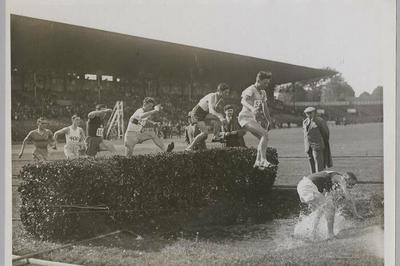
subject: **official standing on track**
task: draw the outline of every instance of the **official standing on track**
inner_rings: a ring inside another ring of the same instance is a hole
[[[309,160],[311,173],[319,172],[323,170],[327,167],[332,167],[332,160],[329,141],[329,136],[330,132],[326,122],[321,118],[316,115],[316,109],[313,107],[307,107],[304,111],[307,117],[303,122],[304,142],[305,151],[308,156]]]

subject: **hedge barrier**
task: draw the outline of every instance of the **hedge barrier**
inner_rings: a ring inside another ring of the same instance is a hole
[[[34,235],[43,239],[73,239],[86,237],[116,229],[138,230],[142,232],[181,230],[189,226],[225,225],[241,222],[249,217],[264,219],[271,216],[271,209],[266,202],[276,177],[277,166],[263,171],[252,168],[257,150],[242,148],[226,148],[192,152],[180,152],[139,155],[129,158],[118,156],[96,159],[83,158],[71,160],[52,161],[24,166],[19,176],[23,180],[19,188],[22,201],[20,212],[21,220],[27,231]],[[266,155],[270,162],[278,165],[278,156],[275,149],[269,148]]]

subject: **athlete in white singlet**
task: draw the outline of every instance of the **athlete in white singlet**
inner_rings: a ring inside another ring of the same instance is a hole
[[[192,120],[193,123],[196,123],[201,132],[201,133],[196,136],[186,149],[187,150],[192,150],[198,143],[207,139],[208,135],[208,129],[205,123],[206,117],[210,114],[217,117],[221,122],[225,120],[224,115],[216,111],[217,106],[223,99],[225,97],[229,94],[229,89],[228,85],[224,83],[220,83],[217,88],[217,91],[213,93],[210,93],[203,97],[193,109],[191,112]],[[216,127],[220,128],[220,125]]]
[[[159,125],[159,123],[152,121],[151,117],[162,109],[161,105],[155,105],[155,100],[150,97],[146,97],[143,101],[143,106],[137,110],[135,112],[129,119],[128,126],[124,138],[124,143],[126,150],[126,156],[131,158],[135,145],[151,139],[161,150],[169,152],[173,150],[174,146],[173,142],[170,143],[166,150],[163,142],[157,135],[155,130]]]
[[[78,126],[80,123],[80,117],[76,115],[73,115],[71,119],[73,124],[69,126],[59,130],[54,133],[54,138],[57,143],[57,137],[61,134],[65,134],[66,142],[65,146],[64,147],[64,153],[68,160],[69,159],[78,158],[83,152],[85,148],[85,142],[84,144],[85,136],[84,132],[82,128]]]
[[[243,91],[241,96],[242,98],[241,103],[243,107],[238,117],[239,124],[250,132],[259,139],[259,144],[257,148],[257,157],[254,166],[255,168],[264,169],[273,165],[267,160],[266,155],[268,144],[268,127],[271,120],[267,104],[267,98],[265,89],[267,89],[272,75],[268,72],[260,71],[257,75],[255,84],[251,85]],[[262,122],[266,122],[266,128],[261,127]]]

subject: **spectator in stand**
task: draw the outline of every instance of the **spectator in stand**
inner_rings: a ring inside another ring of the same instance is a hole
[[[166,139],[168,138],[168,130],[169,132],[168,125],[168,124],[165,120],[162,124],[161,130],[163,135],[163,138]]]
[[[311,173],[319,172],[323,170],[327,167],[332,167],[332,159],[330,150],[329,139],[329,129],[326,122],[321,118],[316,115],[316,109],[313,107],[307,107],[304,111],[307,117],[303,122],[304,141],[305,151],[308,156],[309,160]]]
[[[343,125],[346,126],[347,124],[347,120],[345,116],[343,116],[342,122],[343,120]]]
[[[227,148],[228,147],[246,147],[245,144],[243,136],[246,134],[246,130],[239,125],[238,120],[236,116],[234,116],[234,109],[232,105],[226,105],[224,108],[225,116],[226,120],[222,122],[221,130],[221,134],[223,137]]]
[[[200,134],[201,132],[196,123],[193,123],[191,112],[189,112],[188,115],[188,126],[185,127],[185,140],[188,145],[190,145],[196,136]],[[193,148],[193,150],[205,150],[206,148],[206,146],[205,139],[203,139],[197,143]]]
[[[182,137],[182,124],[183,124],[181,120],[180,119],[178,123],[177,121],[176,127],[177,137],[180,138]]]

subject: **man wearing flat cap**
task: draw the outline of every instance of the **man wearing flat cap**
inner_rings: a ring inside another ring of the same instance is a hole
[[[234,107],[229,104],[224,106],[225,118],[225,119],[222,123],[221,129],[221,133],[224,139],[227,148],[228,147],[246,147],[245,142],[243,137],[246,133],[246,130],[240,126],[238,120],[236,116],[234,116]]]
[[[327,167],[332,167],[332,159],[330,150],[329,139],[329,129],[326,122],[320,117],[316,115],[316,109],[313,107],[308,107],[303,111],[307,117],[303,122],[304,140],[305,151],[308,156],[309,160],[311,173],[319,172],[323,170]]]

